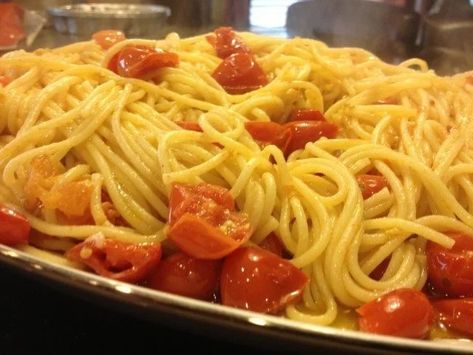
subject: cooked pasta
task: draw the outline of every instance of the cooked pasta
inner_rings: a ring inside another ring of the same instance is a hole
[[[239,210],[247,215],[253,231],[249,244],[260,244],[272,231],[281,239],[293,265],[303,270],[310,280],[299,302],[286,306],[287,318],[328,326],[335,321],[341,307],[355,308],[399,287],[422,289],[427,279],[425,248],[427,240],[449,248],[455,242],[443,232],[455,230],[473,236],[473,150],[470,139],[473,133],[473,87],[466,74],[439,78],[422,60],[412,59],[397,65],[388,65],[364,50],[352,48],[330,48],[314,39],[282,39],[239,33],[268,78],[268,84],[243,94],[228,94],[212,75],[221,61],[204,35],[182,39],[174,33],[159,41],[132,39],[121,41],[104,51],[94,40],[55,49],[42,49],[31,53],[15,51],[0,57],[0,73],[13,79],[0,90],[0,201],[23,212],[35,232],[37,241],[27,248],[62,252],[90,236],[100,234],[126,243],[167,243],[170,188],[174,183],[196,184],[204,182],[228,188]],[[327,121],[339,126],[337,138],[322,138],[286,156],[278,146],[260,144],[244,127],[248,121],[285,123],[295,108],[323,111]],[[106,67],[115,55],[126,46],[151,46],[178,54],[179,66],[162,68],[152,81],[119,76]],[[374,171],[385,178],[388,186],[364,200],[356,176]],[[85,224],[65,218],[70,201],[81,211],[89,210],[91,218]],[[380,281],[369,275],[386,259],[390,261]],[[65,189],[75,196],[87,196],[87,201],[58,200]],[[180,122],[197,122],[202,131],[181,129]],[[110,209],[125,222],[113,223]],[[44,179],[36,182],[35,171]]]

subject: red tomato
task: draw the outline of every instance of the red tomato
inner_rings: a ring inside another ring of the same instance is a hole
[[[466,82],[471,85],[473,85],[473,75],[471,75],[466,78]]]
[[[322,137],[332,138],[336,136],[338,129],[336,125],[325,121],[295,121],[286,123],[283,125],[273,122],[246,122],[245,127],[254,139],[266,144],[273,144],[279,147],[284,153],[287,156],[296,150],[304,148],[307,143],[316,141]]]
[[[244,52],[237,52],[225,58],[221,64],[216,69],[212,75],[215,80],[230,94],[241,94],[255,90],[267,84],[268,81],[264,72],[254,59],[251,54]]]
[[[302,292],[308,281],[308,277],[288,261],[281,258],[272,253],[256,247],[245,247],[237,250],[226,258],[223,265],[220,285],[222,304],[233,307],[254,311],[274,314],[284,309],[287,305],[300,299]]]
[[[447,234],[456,241],[452,249],[447,249],[435,243],[428,242],[426,247],[427,261],[429,280],[435,292],[454,297],[473,297],[473,237],[458,233],[452,232]]]
[[[380,281],[383,276],[389,264],[391,258],[389,257],[385,259],[368,275],[373,279],[376,280]]]
[[[283,257],[285,250],[285,248],[281,240],[276,234],[272,232],[258,245],[259,247],[264,249],[280,257]]]
[[[293,122],[289,122],[284,125],[291,133],[291,139],[286,150],[286,155],[290,154],[296,150],[304,148],[307,143],[316,141],[322,137],[334,138],[338,132],[338,128],[335,124],[324,121],[297,121]]]
[[[211,299],[218,286],[221,265],[221,261],[209,260],[200,260],[189,256],[183,253],[178,252],[162,260],[151,277],[149,286],[155,289],[171,293],[203,300],[207,300]]]
[[[464,298],[462,299],[449,299],[433,301],[433,305],[438,312],[440,322],[450,329],[463,333],[473,338],[473,298]]]
[[[2,75],[4,76],[0,75],[0,84],[1,86],[5,86],[9,84],[9,83],[14,79],[8,76]]]
[[[297,109],[292,112],[292,113],[289,119],[289,121],[326,121],[325,117],[319,110],[311,109]]]
[[[245,52],[249,53],[250,51],[239,37],[235,33],[231,27],[220,27],[214,31],[215,35],[210,35],[206,37],[208,41],[216,50],[218,57],[224,59],[232,54],[240,52]]]
[[[228,190],[218,186],[208,184],[188,185],[174,184],[170,196],[170,213],[169,222],[171,226],[168,236],[181,250],[193,257],[201,259],[219,259],[229,254],[249,239],[252,229],[245,214],[235,211],[234,202]]]
[[[128,282],[137,282],[143,280],[158,264],[161,257],[161,248],[160,244],[146,245],[129,244],[98,236],[92,236],[67,251],[66,256],[71,260],[85,265],[94,270],[97,274],[117,280]]]
[[[24,244],[28,243],[31,228],[29,222],[26,217],[10,208],[0,204],[0,244],[11,245]]]
[[[108,69],[112,70],[120,76],[143,79],[148,78],[154,74],[158,70],[164,67],[175,67],[178,65],[179,61],[177,54],[155,49],[153,47],[141,46],[126,46],[119,51],[114,57],[112,57],[108,65]]]
[[[113,46],[113,45],[126,39],[126,38],[123,32],[115,30],[103,30],[96,32],[92,35],[92,39],[104,49],[108,49]]]
[[[180,127],[186,130],[190,130],[200,132],[202,132],[202,130],[198,123],[199,122],[182,121],[178,121],[180,122],[176,122]]]
[[[24,10],[18,5],[10,2],[11,3],[0,3],[0,46],[4,46],[6,47],[15,45],[24,38],[25,38],[26,34],[24,30],[23,21]]]
[[[362,193],[363,198],[366,199],[370,197],[376,193],[382,190],[383,188],[388,186],[387,180],[384,176],[367,174],[361,174],[356,177],[357,181]]]
[[[392,291],[371,302],[364,305],[357,309],[357,313],[360,315],[359,322],[359,327],[362,331],[379,334],[422,339],[427,336],[434,322],[434,313],[433,308],[426,296],[422,292],[412,289],[403,288]]]
[[[193,212],[198,213],[201,208],[199,204],[204,201],[211,200],[216,204],[232,211],[235,209],[234,201],[228,189],[220,186],[204,183],[195,185],[181,184],[173,184],[170,195],[170,207],[169,222],[172,226],[185,212]]]
[[[189,255],[199,259],[215,260],[224,257],[232,252],[249,239],[251,235],[252,231],[251,227],[245,215],[220,208],[215,208],[210,204],[202,204],[202,208],[210,208],[205,216],[200,216],[190,213],[185,214],[170,228],[168,236],[180,249]]]

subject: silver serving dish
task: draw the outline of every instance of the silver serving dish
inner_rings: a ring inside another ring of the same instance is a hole
[[[105,29],[113,29],[120,30],[125,33],[128,37],[158,37],[163,34],[167,20],[171,12],[169,8],[164,6],[154,5],[124,4],[92,4],[82,4],[68,5],[48,8],[48,12],[54,27],[58,32],[68,34],[80,36],[89,36],[95,32]]]
[[[473,353],[473,343],[469,341],[440,339],[436,341],[418,340],[372,334],[302,323],[279,317],[251,312],[198,300],[191,299],[101,277],[94,274],[51,263],[7,246],[0,245],[0,266],[8,267],[51,285],[100,304],[117,309],[117,312],[126,312],[168,327],[210,336],[214,335],[243,344],[251,344],[273,349],[278,352],[289,349],[311,353],[348,353],[373,354],[450,354]]]

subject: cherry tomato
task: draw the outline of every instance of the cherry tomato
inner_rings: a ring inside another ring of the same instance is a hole
[[[448,299],[433,301],[434,308],[439,312],[439,321],[448,328],[465,334],[473,338],[473,298],[463,298],[461,299]]]
[[[178,65],[179,61],[177,54],[161,50],[146,46],[139,45],[135,46],[126,46],[112,57],[107,67],[119,75],[125,77],[144,79],[151,77],[158,70],[165,67],[175,67]]]
[[[123,32],[115,30],[103,30],[96,32],[92,35],[92,39],[104,49],[108,49],[113,46],[113,45],[126,39],[126,38]]]
[[[279,147],[283,152],[287,156],[296,150],[304,148],[307,143],[316,141],[322,137],[332,138],[336,136],[338,129],[336,125],[325,121],[296,121],[283,124],[272,122],[245,122],[245,129],[251,134],[253,138],[265,144],[273,144]]]
[[[231,27],[220,27],[214,31],[214,35],[210,35],[206,37],[208,41],[216,50],[218,57],[224,59],[232,54],[240,52],[245,52],[249,53],[250,51],[243,42],[236,34]]]
[[[0,75],[0,86],[6,86],[14,79],[8,76],[2,75],[4,76]]]
[[[473,75],[469,75],[466,79],[466,81],[469,85],[473,85]]]
[[[434,322],[434,311],[432,306],[427,298],[422,292],[412,289],[403,288],[392,291],[382,296],[375,300],[364,305],[357,309],[357,313],[360,315],[359,322],[359,327],[362,331],[379,334],[421,339],[425,338],[428,334]]]
[[[87,266],[100,275],[117,280],[134,283],[143,280],[159,263],[161,256],[161,247],[159,244],[147,245],[130,244],[117,241],[98,235],[94,235],[67,251],[66,256],[71,260]]]
[[[11,245],[24,244],[28,243],[31,228],[29,222],[26,217],[10,208],[0,204],[0,244]]]
[[[18,5],[10,2],[8,3],[0,3],[0,46],[4,47],[13,46],[26,37],[26,35],[23,24],[24,10]]]
[[[204,201],[210,200],[226,209],[233,211],[235,208],[234,201],[228,189],[220,186],[204,183],[194,185],[184,184],[173,184],[170,195],[170,199],[169,208],[170,208],[169,221],[171,225],[185,213],[191,211],[197,213],[203,208],[198,204]]]
[[[225,58],[221,64],[216,69],[212,75],[215,80],[230,94],[241,94],[255,90],[267,84],[268,81],[264,72],[254,59],[251,54],[244,52],[237,52]]]
[[[363,198],[366,199],[370,197],[384,188],[388,186],[387,180],[384,176],[367,174],[361,174],[356,177],[357,181],[362,193]]]
[[[225,259],[222,270],[220,285],[222,304],[233,307],[259,312],[275,314],[282,310],[289,304],[299,300],[308,281],[308,277],[291,263],[270,252],[257,247],[244,247],[238,249]]]
[[[307,143],[316,141],[322,137],[334,138],[338,132],[338,128],[335,124],[324,121],[297,121],[293,122],[289,122],[285,124],[285,128],[290,130],[291,134],[291,139],[286,150],[286,155],[290,154],[296,150],[304,148]]]
[[[155,289],[171,293],[203,300],[210,300],[217,288],[220,274],[221,261],[209,260],[200,260],[189,256],[184,253],[178,252],[162,260],[151,277],[149,286]]]
[[[189,130],[200,132],[202,132],[202,130],[198,123],[199,122],[183,121],[178,121],[180,122],[176,122],[180,127],[184,129]]]
[[[247,241],[251,235],[252,229],[246,215],[235,211],[234,203],[228,190],[218,186],[207,184],[199,184],[194,186],[175,184],[172,189],[170,199],[170,227],[168,237],[183,251],[193,257],[200,259],[218,259],[227,255],[236,249],[243,243]]]
[[[435,243],[428,242],[426,248],[429,281],[435,292],[453,297],[473,297],[473,237],[459,233],[452,232],[447,235],[454,239],[455,243],[451,249],[447,249]]]
[[[292,112],[292,113],[289,119],[289,121],[326,121],[325,117],[319,110],[311,109],[297,109]]]
[[[370,277],[375,280],[381,280],[385,273],[390,261],[390,257],[389,257],[385,259],[370,273]]]
[[[283,257],[285,250],[285,248],[281,240],[276,234],[272,232],[259,244],[258,245],[259,247],[264,249],[280,257]]]

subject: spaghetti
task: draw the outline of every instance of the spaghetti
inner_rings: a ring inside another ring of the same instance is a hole
[[[183,39],[174,33],[159,41],[132,39],[120,41],[104,51],[95,41],[82,42],[56,49],[42,49],[32,53],[17,50],[0,57],[0,74],[11,79],[8,85],[0,88],[0,201],[23,212],[35,233],[35,245],[43,250],[64,251],[95,234],[128,243],[167,243],[169,200],[172,185],[208,183],[228,188],[239,210],[246,215],[253,231],[248,244],[260,244],[270,233],[276,233],[289,253],[293,265],[303,270],[310,280],[300,301],[286,306],[285,313],[289,318],[327,326],[335,321],[341,306],[355,308],[399,287],[422,289],[427,279],[425,249],[427,240],[448,248],[455,242],[443,232],[455,230],[473,236],[473,150],[469,139],[473,132],[473,86],[467,74],[440,78],[417,58],[395,65],[386,64],[361,48],[330,48],[315,40],[296,38],[288,40],[241,33],[241,38],[266,76],[268,84],[244,93],[230,94],[211,76],[222,61],[204,35]],[[322,138],[286,155],[274,144],[261,145],[245,128],[247,122],[286,122],[296,109],[314,109],[323,113],[327,121],[338,126],[337,138]],[[126,46],[149,46],[174,53],[180,58],[178,66],[161,68],[151,81],[117,75],[106,66]],[[387,186],[364,199],[356,176],[374,173],[385,178]],[[73,200],[79,212],[73,212],[59,200],[61,191],[68,191],[68,196],[86,196],[86,201]],[[389,265],[379,281],[369,275],[386,259]],[[181,129],[184,123],[198,122],[198,130]],[[91,211],[87,221],[73,220],[86,210]],[[35,170],[40,179],[33,179]]]

